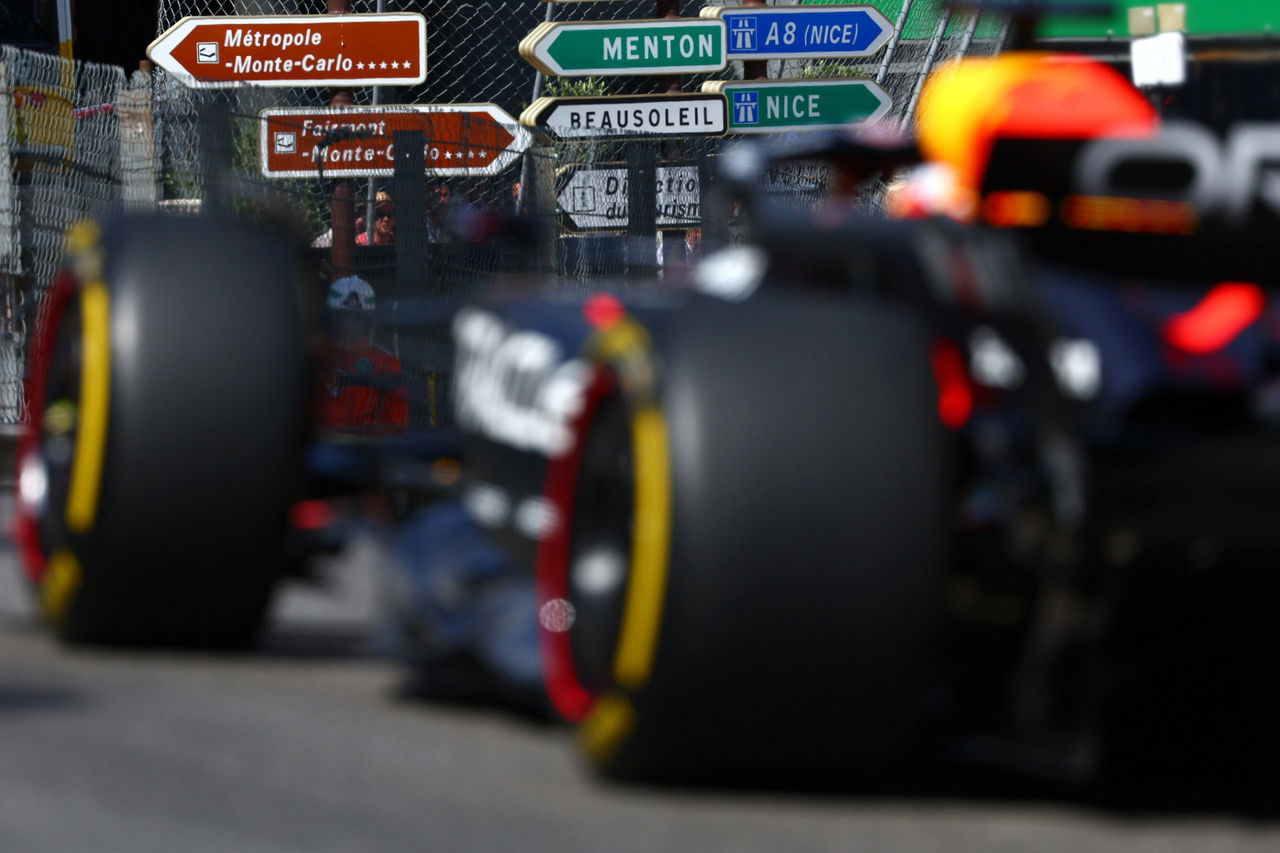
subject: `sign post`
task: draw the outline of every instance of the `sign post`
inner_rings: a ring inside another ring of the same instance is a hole
[[[509,167],[531,144],[531,134],[498,106],[491,104],[453,104],[378,107],[324,108],[271,108],[261,111],[259,126],[260,165],[263,176],[274,178],[315,177],[322,163],[324,175],[334,177],[391,176],[395,169],[394,133],[416,129],[425,135],[425,173],[431,175],[495,175]]]
[[[726,67],[724,23],[718,20],[667,18],[649,20],[594,22],[545,22],[534,29],[519,44],[520,55],[546,75],[556,76],[685,74],[720,71]]]
[[[160,67],[180,77],[185,84],[199,89],[251,84],[262,86],[325,86],[414,85],[426,79],[426,18],[416,13],[350,14],[184,18],[157,38],[147,49],[148,58]]]
[[[894,26],[873,6],[755,6],[751,7],[704,7],[701,11],[702,18],[723,20],[727,27],[727,50],[729,60],[852,58],[870,56],[878,52],[892,36]]]
[[[750,134],[838,129],[873,123],[883,117],[892,106],[892,99],[879,85],[870,80],[852,78],[837,80],[803,80],[709,81],[703,85],[703,92],[724,94],[728,100],[730,133]]]
[[[632,139],[723,135],[727,128],[726,100],[718,94],[666,94],[601,97],[539,98],[520,115],[520,124],[530,127],[537,127],[557,141],[580,139]]]

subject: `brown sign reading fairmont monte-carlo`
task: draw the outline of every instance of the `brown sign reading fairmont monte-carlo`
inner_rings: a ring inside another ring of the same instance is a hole
[[[316,177],[320,173],[328,177],[385,176],[394,174],[394,132],[400,130],[420,130],[425,135],[425,173],[435,175],[495,175],[507,168],[530,146],[531,134],[494,103],[340,108],[270,108],[260,112],[260,164],[263,175],[278,178]]]

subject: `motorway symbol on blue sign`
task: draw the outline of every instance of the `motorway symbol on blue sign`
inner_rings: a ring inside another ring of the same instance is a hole
[[[769,7],[703,7],[701,17],[722,19],[727,26],[728,58],[734,60],[765,59],[849,58],[872,56],[889,40],[893,31],[891,23],[873,6],[773,6]]]

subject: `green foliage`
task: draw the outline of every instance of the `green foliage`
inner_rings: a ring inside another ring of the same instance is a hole
[[[874,78],[874,72],[870,69],[839,60],[821,60],[810,64],[801,71],[800,77],[804,79],[866,78]]]
[[[549,97],[576,97],[599,96],[608,94],[606,81],[602,77],[591,76],[580,78],[550,77],[546,79],[544,94]]]

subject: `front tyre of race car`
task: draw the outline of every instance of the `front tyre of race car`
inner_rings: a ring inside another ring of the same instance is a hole
[[[546,497],[569,521],[543,542],[539,553],[540,613],[548,689],[561,714],[580,721],[580,741],[591,762],[608,777],[651,780],[801,775],[865,778],[911,756],[924,739],[927,696],[937,677],[948,485],[946,454],[924,330],[907,312],[882,305],[781,293],[759,296],[739,305],[700,299],[680,313],[659,348],[629,319],[599,333],[594,348],[598,365],[577,424],[577,447],[549,468]]]
[[[56,282],[31,351],[27,392],[30,426],[20,445],[17,531],[22,559],[44,614],[62,638],[74,642],[220,646],[243,644],[255,636],[280,571],[287,510],[298,494],[306,420],[309,362],[300,300],[303,282],[297,253],[271,232],[208,217],[123,217],[78,225],[69,235],[69,265]]]

